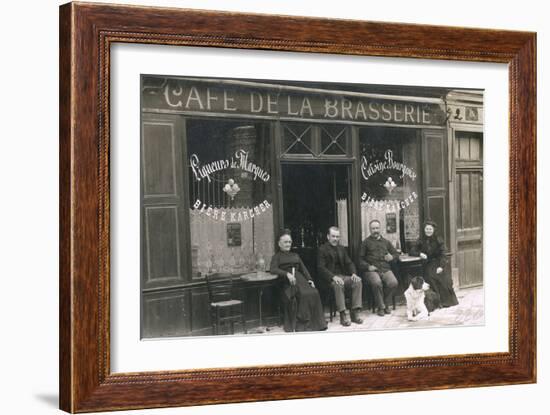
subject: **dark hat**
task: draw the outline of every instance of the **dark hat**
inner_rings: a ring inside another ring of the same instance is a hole
[[[292,237],[291,232],[291,230],[287,228],[285,228],[280,231],[278,235],[278,239],[276,240],[280,240],[281,237],[285,235],[288,235]]]
[[[438,226],[435,222],[430,219],[429,219],[425,221],[424,222],[423,227],[424,229],[427,225],[431,225],[435,230]]]

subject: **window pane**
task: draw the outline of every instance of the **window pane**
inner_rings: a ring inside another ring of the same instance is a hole
[[[456,140],[455,144],[456,152],[456,156],[458,160],[471,161],[482,161],[482,133],[475,132],[457,131],[455,134]]]
[[[303,124],[294,123],[290,124],[283,124],[283,154],[307,154],[309,155],[314,154],[313,147],[313,130],[311,125]]]
[[[344,126],[338,126],[324,125],[320,127],[321,135],[321,153],[328,155],[346,155],[348,146],[348,142],[346,132],[348,128]]]
[[[273,215],[271,187],[271,150],[269,138],[269,126],[264,123],[240,122],[216,120],[187,120],[187,147],[189,179],[192,271],[195,278],[216,273],[242,274],[255,270],[259,260],[269,261],[273,253]]]
[[[367,127],[359,130],[361,157],[361,236],[363,240],[370,235],[369,224],[372,220],[378,220],[381,225],[381,234],[398,248],[406,252],[412,243],[419,238],[420,218],[419,203],[421,199],[421,186],[419,174],[418,139],[415,131],[391,128],[375,127]]]
[[[464,160],[469,160],[470,158],[470,150],[469,146],[470,144],[470,140],[468,136],[460,136],[462,137],[458,137],[459,155],[459,159]]]
[[[470,156],[472,160],[480,160],[480,138],[473,136],[470,140]]]

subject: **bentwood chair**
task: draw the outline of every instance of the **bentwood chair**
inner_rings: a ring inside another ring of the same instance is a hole
[[[221,276],[216,277],[212,276],[206,276],[207,288],[208,288],[210,308],[210,316],[214,335],[220,334],[220,328],[225,327],[228,323],[232,334],[234,334],[234,322],[240,322],[243,328],[244,333],[247,333],[244,311],[244,304],[241,300],[233,298],[233,279],[231,276],[227,277]]]

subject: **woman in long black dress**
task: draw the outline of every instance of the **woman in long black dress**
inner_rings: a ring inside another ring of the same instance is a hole
[[[440,297],[440,303],[442,307],[450,307],[458,304],[458,300],[454,291],[452,279],[449,273],[444,271],[447,265],[446,250],[443,240],[438,236],[436,223],[431,221],[427,221],[424,223],[422,235],[413,251],[423,259],[423,278]]]
[[[279,276],[281,300],[283,305],[284,315],[284,328],[285,332],[302,331],[317,331],[326,330],[327,326],[321,301],[319,294],[309,273],[298,254],[290,252],[292,241],[290,231],[286,230],[281,233],[278,241],[279,251],[273,256],[270,266],[270,272]]]

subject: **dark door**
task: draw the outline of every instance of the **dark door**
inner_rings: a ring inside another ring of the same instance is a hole
[[[483,283],[482,265],[483,255],[482,251],[483,209],[483,169],[482,134],[470,132],[457,132],[455,147],[456,173],[457,229],[457,264],[459,272],[459,282],[461,287],[475,286]]]
[[[349,238],[350,196],[349,165],[339,164],[309,164],[298,163],[292,164],[282,163],[283,226],[291,230],[293,239],[293,250],[299,254],[307,268],[315,279],[317,251],[318,247],[326,241],[327,230],[331,226],[337,226],[341,228],[341,244],[347,246]]]

